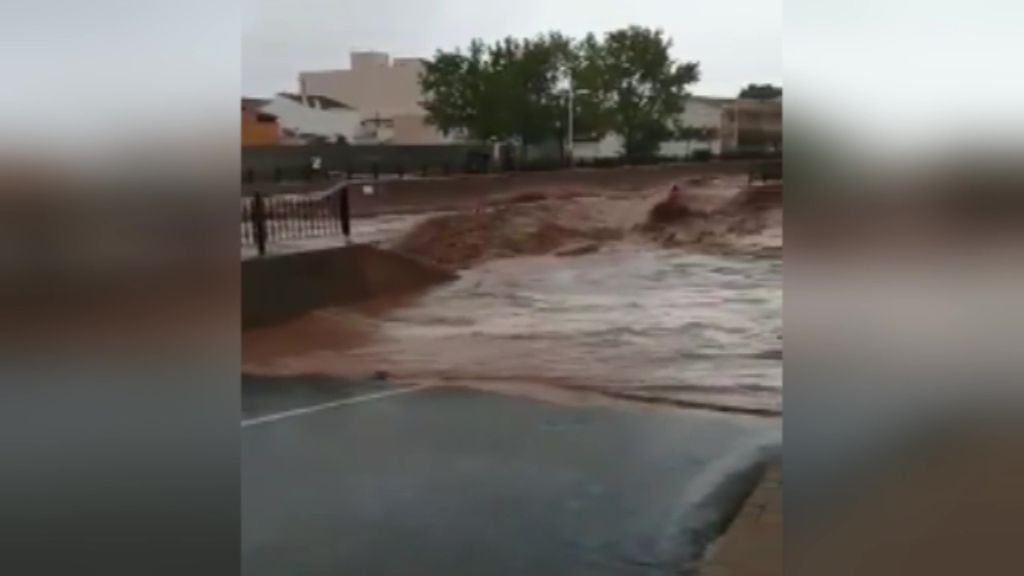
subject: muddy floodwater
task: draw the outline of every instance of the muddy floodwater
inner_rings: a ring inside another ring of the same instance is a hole
[[[563,390],[607,391],[667,403],[689,403],[772,412],[782,410],[782,263],[780,258],[710,255],[625,242],[606,246],[598,252],[574,257],[530,256],[494,260],[461,272],[460,279],[413,297],[352,309],[321,310],[282,328],[245,335],[245,370],[266,373],[324,373],[351,376],[386,371],[395,380],[515,389],[540,386]]]

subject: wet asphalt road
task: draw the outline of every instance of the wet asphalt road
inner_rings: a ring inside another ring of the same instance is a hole
[[[242,496],[243,573],[252,576],[274,575],[443,576],[462,573],[478,576],[676,574],[699,555],[709,536],[732,514],[756,478],[757,445],[776,443],[781,428],[777,420],[692,412],[590,406],[576,407],[460,389],[423,389],[387,396],[396,386],[380,382],[341,382],[324,378],[271,379],[243,377]],[[268,420],[267,416],[338,400],[350,403]]]

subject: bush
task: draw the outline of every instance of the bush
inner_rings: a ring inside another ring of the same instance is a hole
[[[696,150],[692,152],[690,156],[690,160],[700,162],[709,162],[712,158],[712,154],[710,150],[705,149],[701,150]]]

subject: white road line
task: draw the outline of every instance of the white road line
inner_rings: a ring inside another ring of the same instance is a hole
[[[424,385],[419,385],[363,395],[291,410],[241,421],[241,428],[268,423],[292,417],[304,415],[345,405],[355,404],[418,391],[428,387]]]

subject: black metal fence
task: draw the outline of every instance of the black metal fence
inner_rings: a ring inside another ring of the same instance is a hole
[[[340,176],[350,180],[356,177],[367,178],[370,174],[435,176],[468,172],[483,172],[490,157],[490,147],[478,145],[310,145],[306,146],[270,146],[246,147],[242,149],[242,183],[308,181]]]
[[[403,146],[371,145],[351,146],[345,145],[313,145],[309,146],[273,146],[242,148],[242,184],[325,181],[341,178],[348,180],[399,177],[440,177],[459,174],[558,170],[571,167],[564,153],[537,152],[526,157],[507,152],[496,162],[489,147],[473,145]],[[698,151],[685,157],[605,158],[577,158],[572,164],[577,167],[600,168],[683,162],[707,162],[713,159],[708,153]],[[779,154],[753,150],[723,152],[717,159],[758,161],[777,158]]]
[[[254,246],[260,256],[266,254],[268,244],[277,241],[296,240],[343,235],[348,240],[351,236],[351,222],[347,186],[342,186],[320,196],[267,196],[259,192],[241,199],[241,242],[243,246]]]

